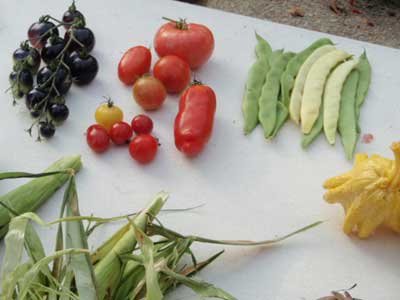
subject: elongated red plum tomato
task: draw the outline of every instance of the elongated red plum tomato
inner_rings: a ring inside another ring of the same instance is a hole
[[[98,124],[94,124],[96,125],[91,125],[87,130],[86,138],[89,146],[92,150],[98,153],[101,153],[107,150],[110,144],[110,139],[106,129],[102,126]]]
[[[128,123],[121,121],[112,125],[112,126],[109,132],[110,137],[114,144],[119,145],[125,144],[129,141],[133,134],[131,126]]]
[[[151,64],[151,53],[149,49],[143,46],[137,46],[132,48],[131,48],[125,52],[120,61],[118,67],[118,75],[120,80],[127,85],[131,85],[141,76],[149,72]]]
[[[189,64],[192,69],[196,69],[208,61],[212,54],[214,47],[214,38],[212,33],[209,28],[201,24],[189,23],[182,19],[176,21],[165,18],[164,19],[171,21],[161,26],[155,36],[154,43],[157,54],[161,57],[168,55],[175,55],[185,60]]]
[[[155,110],[161,107],[166,97],[166,90],[164,86],[161,81],[156,78],[152,76],[146,76],[139,78],[136,82],[133,87],[133,96],[136,101],[143,109],[148,110]]]
[[[168,93],[178,93],[184,90],[188,85],[190,81],[191,73],[190,67],[187,62],[177,56],[173,55],[168,55],[159,59],[155,65],[153,70],[154,76],[160,80],[164,85]]]
[[[129,146],[129,151],[132,158],[140,163],[145,164],[149,163],[149,162],[153,161],[156,156],[158,147],[158,140],[151,135],[147,134],[143,134],[135,137],[131,142]]]
[[[211,136],[213,127],[215,111],[216,111],[216,96],[213,90],[208,86],[200,84],[195,84],[188,88],[181,96],[179,106],[179,110],[175,120],[174,130],[175,144],[178,150],[190,157],[198,155],[204,148]]]

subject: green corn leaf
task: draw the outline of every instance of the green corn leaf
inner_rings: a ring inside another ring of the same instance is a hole
[[[221,255],[225,252],[223,250],[208,258],[207,260],[200,262],[195,265],[191,266],[188,266],[183,269],[179,270],[173,269],[175,272],[180,274],[184,276],[192,276],[194,275],[210,264],[214,261]],[[175,288],[179,283],[178,281],[177,281],[173,278],[164,274],[160,274],[163,276],[160,281],[160,285],[163,292],[165,293],[171,289]]]
[[[27,252],[32,261],[35,263],[45,257],[45,253],[43,245],[36,231],[30,223],[28,223],[26,228],[25,243],[25,249]]]
[[[64,275],[62,285],[62,289],[66,291],[70,291],[71,289],[72,283],[74,276],[73,272],[70,266],[68,266]],[[63,293],[60,297],[60,299],[58,300],[67,300],[71,299],[70,295],[67,293]]]
[[[2,288],[1,299],[5,300],[9,300],[14,299],[13,296],[19,279],[25,275],[31,268],[33,263],[29,262],[25,263],[19,264],[14,270],[7,275],[7,276],[8,277],[3,279]]]
[[[192,278],[179,274],[173,271],[166,267],[164,267],[161,271],[165,274],[173,278],[182,284],[190,288],[199,295],[205,297],[211,297],[228,300],[236,300],[236,298],[223,290],[209,283]]]
[[[71,173],[71,169],[68,169],[64,170],[57,171],[38,173],[18,172],[6,172],[0,173],[0,180],[10,179],[25,178],[36,178],[49,176],[59,174],[69,174]]]
[[[75,284],[81,299],[90,300],[97,300],[98,297],[93,267],[91,263],[89,253],[82,253],[84,254],[72,255],[70,258],[71,262],[70,263],[75,276]],[[66,248],[73,248],[88,249],[87,239],[83,225],[81,221],[66,222]],[[75,177],[71,176],[65,195],[67,204],[66,208],[67,216],[80,216],[79,212],[78,199],[76,190]]]
[[[60,222],[57,229],[56,240],[55,251],[59,251],[63,249],[64,249],[64,238],[62,222]],[[55,278],[58,279],[60,278],[60,274],[62,269],[63,261],[63,256],[59,256],[61,257],[56,258],[53,263],[53,269],[52,273]],[[69,187],[65,190],[64,194],[63,201],[61,206],[59,215],[61,219],[64,215],[65,211],[68,200],[68,193]],[[70,184],[72,175],[69,179],[69,186]]]
[[[9,227],[9,231],[7,235],[5,240],[6,250],[4,258],[4,264],[2,270],[2,277],[6,277],[9,272],[13,271],[16,266],[20,263],[22,255],[24,248],[24,244],[26,228],[29,221],[29,219],[22,217],[16,217],[11,220]]]
[[[43,245],[36,231],[33,227],[32,224],[28,223],[26,228],[25,241],[25,249],[29,257],[32,261],[34,263],[38,262],[46,256]],[[51,277],[51,272],[49,267],[43,266],[42,272],[38,276],[38,283],[46,284],[46,277]],[[48,300],[56,300],[55,295],[50,292]],[[49,282],[49,286],[53,287],[53,283]]]
[[[42,259],[36,263],[25,273],[23,277],[19,279],[20,287],[20,299],[24,299],[28,294],[40,271],[41,272],[44,266],[48,268],[48,264],[56,258],[60,256],[69,255],[75,255],[84,253],[88,253],[88,249],[76,249],[73,248],[69,249],[58,251]]]
[[[6,299],[11,298],[14,292],[15,280],[11,275],[11,274],[17,267],[21,262],[21,260],[24,248],[24,242],[26,229],[29,219],[22,217],[16,217],[11,220],[9,227],[9,230],[6,236],[5,241],[5,246],[6,248],[3,263],[1,275],[2,281],[3,281],[2,286],[4,297]]]
[[[318,221],[286,235],[279,237],[275,239],[259,241],[237,240],[220,240],[210,239],[202,237],[190,235],[191,236],[184,236],[178,233],[163,226],[158,225],[153,223],[148,226],[149,235],[160,235],[165,237],[169,239],[188,239],[196,242],[205,243],[225,245],[240,246],[261,246],[270,245],[284,240],[298,234],[320,225],[324,221]]]
[[[158,272],[155,267],[154,262],[154,245],[150,238],[139,228],[132,222],[132,226],[134,226],[135,235],[138,242],[140,246],[143,259],[143,264],[145,268],[146,292],[146,300],[163,300],[163,295],[159,285],[159,276]]]

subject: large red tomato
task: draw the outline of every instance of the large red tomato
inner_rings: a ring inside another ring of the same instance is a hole
[[[125,52],[119,63],[118,68],[118,75],[120,80],[124,83],[128,85],[132,84],[141,76],[149,72],[151,64],[151,53],[149,49],[143,46],[138,46],[131,48]]]
[[[190,81],[191,73],[190,67],[187,62],[177,56],[173,55],[168,55],[159,59],[159,60],[154,66],[153,72],[155,77],[161,81],[164,85],[168,93],[179,93],[187,87]]]
[[[192,69],[196,69],[208,61],[212,54],[214,47],[214,38],[211,30],[202,24],[188,23],[181,19],[180,21],[175,21],[171,20],[167,23],[160,27],[155,37],[154,42],[156,52],[161,57],[168,55],[175,55],[185,60],[189,64]]]

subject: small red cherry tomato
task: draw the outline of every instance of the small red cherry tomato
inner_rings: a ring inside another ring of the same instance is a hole
[[[138,78],[144,74],[149,72],[151,64],[151,53],[149,49],[143,46],[138,46],[131,48],[125,52],[120,61],[118,67],[118,75],[120,80],[127,85],[133,84]]]
[[[156,78],[152,76],[146,76],[139,78],[136,82],[133,87],[133,96],[136,101],[143,109],[148,110],[155,110],[161,107],[166,97],[166,90],[164,86],[161,81]]]
[[[171,21],[161,26],[155,36],[154,43],[157,54],[161,57],[168,55],[176,55],[183,59],[189,64],[192,69],[195,69],[206,63],[211,56],[214,48],[214,38],[212,33],[209,28],[201,24],[187,23],[182,19],[177,21],[167,19]]]
[[[211,137],[213,126],[216,107],[216,96],[214,92],[210,87],[201,84],[197,84],[188,88],[181,96],[179,106],[179,111],[176,117],[174,128],[175,144],[178,150],[189,156],[195,156],[201,152]]]
[[[150,117],[149,117],[145,115],[141,114],[136,116],[132,119],[131,126],[134,132],[138,135],[145,134],[149,134],[152,132],[153,126],[153,122]]]
[[[106,129],[102,126],[98,124],[94,124],[96,125],[91,125],[87,130],[87,134],[86,136],[87,142],[90,148],[94,151],[98,153],[99,153],[103,152],[107,150],[110,144],[110,139]]]
[[[173,55],[168,55],[159,59],[155,65],[153,71],[154,77],[158,78],[164,85],[168,93],[178,93],[184,90],[188,85],[190,81],[191,73],[190,67],[187,62],[177,56]]]
[[[156,157],[158,147],[158,143],[157,139],[152,136],[153,135],[146,134],[140,135],[135,137],[131,142],[129,146],[129,150],[130,154],[134,160],[138,161],[139,163],[146,164],[152,161]]]
[[[114,124],[113,125],[110,130],[109,134],[111,139],[116,145],[120,145],[124,144],[128,141],[129,141],[132,136],[132,129],[131,127],[128,123],[121,121]]]

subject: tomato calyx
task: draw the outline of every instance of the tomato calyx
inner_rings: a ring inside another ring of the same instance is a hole
[[[44,15],[39,18],[39,23],[47,22],[49,19],[49,15]]]
[[[20,47],[22,50],[26,50],[26,51],[30,49],[29,42],[30,41],[26,40],[20,43]]]
[[[73,0],[71,5],[68,7],[68,11],[72,13],[76,12],[77,11],[76,7],[75,0]]]
[[[161,18],[167,21],[175,23],[176,28],[180,30],[188,30],[188,25],[186,21],[186,19],[180,18],[178,19],[180,20],[175,20],[167,17],[163,17]]]
[[[112,101],[111,97],[107,96],[103,96],[104,99],[107,100],[107,105],[110,109],[111,108],[114,106],[114,102]]]
[[[200,80],[195,79],[190,83],[190,87],[191,86],[203,85],[203,84]]]

